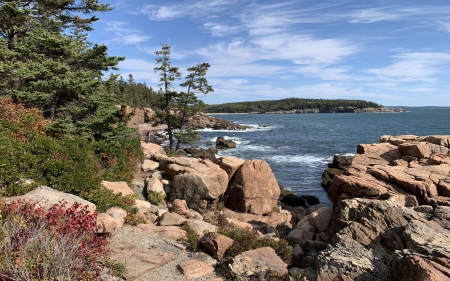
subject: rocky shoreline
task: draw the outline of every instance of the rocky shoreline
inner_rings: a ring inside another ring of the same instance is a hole
[[[260,114],[306,114],[327,113],[383,113],[402,112],[406,112],[406,110],[399,108],[391,108],[383,107],[377,108],[371,107],[367,108],[347,107],[335,107],[337,108],[317,109],[298,109],[286,111],[263,112],[262,113],[258,112],[253,112]]]
[[[370,144],[358,145],[357,151],[350,164],[344,163],[345,168],[341,174],[333,177],[328,193],[333,203],[333,215],[327,230],[332,243],[317,257],[317,266],[318,280],[450,280],[450,157],[449,153],[450,143],[450,136],[408,136],[381,136],[379,144]]]
[[[336,156],[323,181],[334,207],[322,206],[315,197],[281,196],[281,189],[268,164],[261,160],[244,160],[229,156],[211,160],[188,157],[168,157],[161,146],[151,143],[141,142],[145,157],[130,185],[124,182],[103,182],[104,187],[116,193],[136,195],[135,207],[141,223],[134,225],[123,224],[128,213],[121,209],[114,207],[99,215],[97,231],[101,233],[114,233],[116,237],[111,240],[112,259],[126,264],[128,268],[127,280],[202,280],[209,281],[232,280],[219,269],[224,257],[232,275],[243,280],[387,280],[450,280],[450,136],[382,136],[378,144],[359,144],[353,157]],[[281,247],[290,253],[290,259],[281,260],[282,252],[275,252],[273,247],[261,246],[243,251],[232,257],[226,256],[233,245],[248,241],[233,240],[218,230],[226,228],[247,230],[255,241],[266,241],[264,245],[277,245],[286,239],[291,242]],[[89,205],[92,213],[96,206],[73,196],[45,187],[41,187],[22,197],[34,200],[42,198],[50,205],[61,200],[82,202]],[[201,252],[184,242],[192,238],[192,233],[197,233]],[[152,204],[147,201],[160,193],[167,197],[163,204]],[[19,198],[3,198],[7,203]],[[273,279],[264,279],[269,271]],[[107,280],[121,280],[110,275]]]

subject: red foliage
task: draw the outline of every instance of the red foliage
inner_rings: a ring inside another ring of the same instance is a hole
[[[7,205],[0,206],[1,222],[19,220],[23,218],[24,227],[14,233],[10,240],[13,248],[18,250],[23,248],[28,239],[32,238],[34,228],[45,225],[47,231],[64,238],[63,241],[76,244],[75,258],[79,258],[89,264],[94,267],[94,272],[82,272],[84,268],[75,268],[69,270],[76,271],[76,276],[82,278],[88,274],[88,279],[96,279],[99,277],[101,268],[97,264],[97,258],[105,256],[106,252],[106,247],[110,234],[95,234],[97,213],[90,214],[87,206],[82,206],[78,203],[75,203],[71,206],[67,206],[67,202],[61,201],[53,206],[50,210],[44,210],[40,205],[23,200],[19,200]],[[3,276],[0,280],[9,280],[7,272],[0,272]],[[0,251],[4,250],[0,244]]]

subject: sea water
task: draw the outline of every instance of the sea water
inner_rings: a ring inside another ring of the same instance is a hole
[[[322,173],[335,154],[350,155],[356,153],[357,144],[379,143],[380,135],[403,135],[407,134],[422,135],[450,135],[450,108],[407,108],[407,112],[397,113],[363,113],[309,114],[214,114],[213,116],[224,118],[243,125],[250,125],[253,129],[243,131],[209,130],[200,130],[202,138],[201,145],[210,140],[214,144],[217,137],[222,136],[236,142],[238,148],[232,149],[220,150],[217,157],[229,155],[248,160],[253,159],[262,159],[270,165],[279,183],[287,189],[294,191],[298,195],[314,195],[325,205],[332,205],[326,193],[320,185]]]

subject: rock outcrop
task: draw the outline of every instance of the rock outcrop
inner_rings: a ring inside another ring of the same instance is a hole
[[[190,118],[186,124],[186,128],[193,129],[204,129],[227,130],[245,130],[251,128],[250,126],[246,126],[237,124],[229,120],[224,119],[211,116],[198,114]]]
[[[232,140],[226,139],[223,137],[217,137],[216,142],[216,148],[218,149],[235,148],[236,148],[236,143]]]
[[[332,244],[317,257],[318,269],[318,280],[450,280],[450,199],[449,195],[450,169],[449,161],[450,136],[406,136],[381,136],[381,144],[359,145],[351,166],[344,170],[342,175],[335,176],[328,191],[334,206],[331,222],[328,228],[328,233],[332,238]]]

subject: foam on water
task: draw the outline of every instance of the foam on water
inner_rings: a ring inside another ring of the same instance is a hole
[[[238,133],[245,133],[259,131],[271,131],[278,128],[283,128],[283,126],[274,125],[268,126],[270,125],[260,124],[250,124],[240,123],[240,125],[246,126],[250,126],[251,128],[244,130],[225,130],[227,129],[221,130],[216,130],[211,128],[199,129],[195,131],[202,132],[224,132],[231,133],[229,132]]]
[[[312,155],[274,155],[268,157],[268,160],[275,163],[301,163],[309,165],[307,166],[312,166],[321,165],[329,162],[329,159]]]

